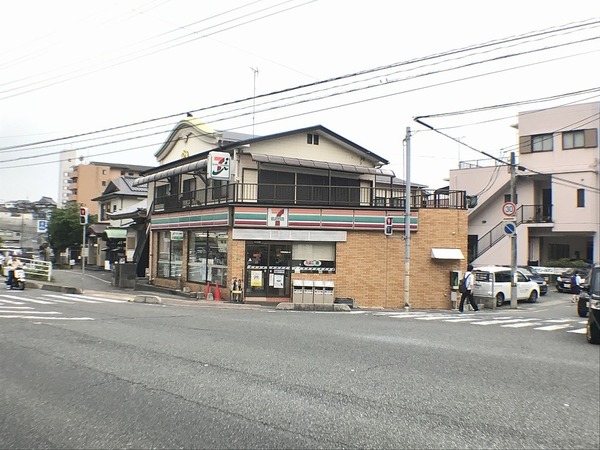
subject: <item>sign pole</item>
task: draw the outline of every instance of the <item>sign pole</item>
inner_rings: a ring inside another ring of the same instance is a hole
[[[83,226],[82,247],[81,255],[82,267],[82,280],[81,278],[82,284],[82,290],[84,290],[85,280],[84,282],[85,270],[85,252],[87,244],[86,241],[86,230],[87,226],[85,223]]]
[[[406,165],[405,170],[406,174],[405,187],[405,216],[404,220],[405,234],[405,265],[404,288],[404,306],[405,310],[410,310],[410,296],[409,292],[410,272],[410,227],[411,221],[410,216],[411,206],[410,208],[411,196],[410,167],[410,154],[411,150],[410,145],[411,131],[410,127],[406,127],[406,136],[405,140],[406,144]]]
[[[518,305],[517,294],[516,270],[517,266],[517,237],[515,232],[510,236],[511,242],[511,294],[510,309],[517,309]],[[510,166],[511,176],[510,180],[511,196],[511,202],[516,205],[516,173],[515,152],[511,152]]]

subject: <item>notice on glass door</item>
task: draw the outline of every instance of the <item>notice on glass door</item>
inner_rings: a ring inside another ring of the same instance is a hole
[[[262,287],[263,285],[263,272],[260,270],[255,270],[251,271],[251,286],[256,287]]]

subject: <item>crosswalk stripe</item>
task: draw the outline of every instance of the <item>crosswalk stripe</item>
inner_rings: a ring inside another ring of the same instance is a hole
[[[472,322],[478,320],[477,318],[468,318],[456,317],[458,318],[447,319],[443,321],[451,323]]]
[[[32,314],[53,315],[61,315],[62,313],[54,311],[45,312],[33,310],[29,311],[21,310],[16,311],[0,309],[0,313],[9,313],[28,314]]]
[[[125,300],[114,299],[101,297],[95,297],[82,295],[72,294],[65,294],[66,297],[70,299],[86,299],[96,301],[114,303],[127,303],[127,301]]]
[[[17,301],[13,301],[5,299],[4,300],[0,300],[0,303],[5,303],[17,305],[22,305],[25,303],[23,302]]]
[[[40,304],[51,304],[53,303],[48,301],[35,299],[21,296],[5,295],[0,295],[0,296],[4,298],[13,299],[18,301],[29,302]]]
[[[72,300],[76,302],[89,303],[99,303],[96,301],[88,300],[84,299],[72,298],[69,297],[69,300]],[[53,299],[56,299],[61,300],[65,298],[62,296],[57,295],[53,294],[44,294],[44,297],[49,297]]]
[[[419,317],[415,317],[416,320],[423,320],[427,321],[434,320],[438,320],[449,319],[457,316],[442,315],[438,315],[440,316],[429,316]]]
[[[566,331],[570,333],[582,334],[586,334],[587,330],[586,328],[578,328],[580,329],[568,330]]]
[[[569,324],[559,324],[557,325],[551,325],[534,328],[535,330],[550,331],[568,328],[572,326]]]
[[[2,305],[1,307],[0,305],[0,309],[15,311],[24,310],[32,310],[35,308],[28,306],[10,306]]]
[[[0,318],[15,319],[25,319],[48,320],[58,320],[87,321],[93,321],[96,319],[89,317],[64,317],[42,316],[37,316],[15,315],[0,315]]]
[[[517,328],[533,326],[537,326],[542,325],[542,322],[522,322],[520,323],[515,323],[511,324],[501,325],[501,327],[513,328]]]
[[[536,320],[537,319],[526,319],[516,318],[518,319],[513,319],[495,320],[497,319],[488,320],[480,322],[476,322],[475,324],[480,325],[491,325],[498,324],[500,325],[512,323],[518,323]]]

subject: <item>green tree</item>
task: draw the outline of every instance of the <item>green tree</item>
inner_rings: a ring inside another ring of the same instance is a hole
[[[82,243],[82,225],[80,224],[79,205],[71,204],[63,208],[56,208],[52,211],[48,227],[48,240],[50,247],[53,249],[55,257],[59,255],[65,250],[70,247],[80,247]]]

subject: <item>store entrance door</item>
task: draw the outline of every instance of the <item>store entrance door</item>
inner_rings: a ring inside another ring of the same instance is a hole
[[[256,243],[248,242],[246,245],[245,295],[248,297],[281,297],[290,298],[291,270],[291,258],[292,246],[288,243]]]

